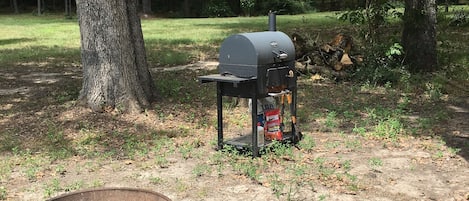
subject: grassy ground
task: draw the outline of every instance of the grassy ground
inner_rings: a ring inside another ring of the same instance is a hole
[[[306,137],[295,147],[277,143],[260,158],[251,158],[233,150],[215,151],[216,122],[215,85],[197,83],[196,76],[217,72],[213,70],[162,71],[163,67],[196,62],[216,60],[216,52],[221,41],[231,33],[266,30],[266,18],[168,19],[145,19],[142,23],[149,61],[161,98],[141,116],[116,113],[97,114],[75,104],[81,80],[78,25],[75,20],[66,20],[59,16],[22,16],[0,16],[0,143],[0,200],[39,200],[63,193],[87,188],[112,186],[145,188],[161,192],[174,200],[431,200],[469,200],[469,141],[467,75],[468,44],[459,42],[468,40],[468,28],[442,26],[439,42],[444,70],[430,78],[417,76],[407,78],[416,81],[394,87],[390,85],[378,86],[352,82],[336,83],[327,79],[319,80],[313,75],[304,75],[299,78],[298,116],[300,129]],[[336,21],[333,12],[293,16],[278,16],[278,29],[290,33],[298,31],[318,35],[321,40],[328,41],[334,34],[344,31],[352,34],[360,45],[358,29]],[[228,135],[234,136],[246,127],[249,117],[245,106],[233,106],[228,99],[225,105]]]
[[[142,27],[149,57],[149,62],[154,66],[179,65],[201,60],[216,59],[217,48],[223,39],[233,33],[253,31],[262,31],[267,29],[267,17],[254,17],[252,18],[223,18],[201,19],[150,19],[142,21]],[[4,15],[0,17],[1,28],[0,33],[1,54],[0,63],[9,64],[19,62],[37,62],[58,63],[54,60],[60,60],[78,62],[80,58],[79,49],[80,44],[79,29],[76,19],[68,20],[59,16],[32,17],[28,15],[12,16]],[[327,26],[328,22],[333,21],[333,14],[321,14],[304,16],[286,16],[278,20],[279,29],[290,29],[296,27],[303,19],[308,26],[313,26],[317,29]]]

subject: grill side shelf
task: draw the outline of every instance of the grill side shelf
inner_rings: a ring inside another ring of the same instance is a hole
[[[201,83],[216,82],[221,82],[238,83],[255,82],[257,79],[257,77],[247,78],[243,78],[229,75],[215,74],[210,74],[212,75],[199,76],[198,78]]]

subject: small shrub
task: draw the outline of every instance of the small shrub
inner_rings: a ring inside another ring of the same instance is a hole
[[[346,172],[351,170],[351,161],[349,160],[347,160],[343,162],[342,165],[344,169]]]
[[[444,157],[444,155],[443,151],[439,150],[435,153],[435,156],[434,157],[439,159]]]
[[[44,193],[45,197],[50,197],[56,193],[62,190],[60,182],[57,178],[54,178],[51,183],[47,184],[46,184]]]
[[[305,151],[308,152],[312,152],[314,147],[316,146],[316,143],[313,137],[309,135],[304,135],[304,137],[299,143],[299,147]]]
[[[93,180],[90,186],[91,187],[96,188],[104,186],[104,181],[103,181],[99,179],[95,179],[97,180]]]
[[[152,177],[150,178],[149,179],[151,184],[156,185],[163,183],[163,179],[159,177]]]
[[[13,151],[13,149],[17,148],[20,143],[20,141],[18,137],[16,137],[15,133],[14,135],[15,131],[7,131],[9,130],[0,132],[0,151]]]
[[[260,174],[258,171],[261,169],[254,159],[249,159],[245,160],[239,160],[236,162],[232,164],[233,169],[243,175],[248,177],[255,181],[259,181],[260,175]]]
[[[1,186],[0,189],[0,200],[6,200],[7,198],[8,193],[7,192],[6,188],[3,186]]]
[[[333,141],[331,142],[327,142],[325,145],[325,147],[330,149],[334,149],[340,146],[340,142],[338,141]]]
[[[328,196],[323,194],[322,194],[318,196],[318,200],[321,201],[325,201]]]
[[[285,156],[291,158],[293,158],[294,157],[293,150],[291,146],[287,144],[285,144],[279,141],[273,141],[273,143],[269,146],[271,147],[271,151],[277,156]]]
[[[245,15],[250,16],[253,8],[254,8],[255,4],[255,0],[240,0],[240,5]]]
[[[159,91],[161,96],[165,97],[166,98],[175,98],[179,96],[184,86],[184,84],[182,81],[169,78],[171,79],[158,79],[156,82],[156,87]]]
[[[382,160],[379,158],[374,157],[370,159],[369,160],[369,165],[373,168],[381,167],[383,164]]]
[[[328,113],[326,118],[325,125],[327,128],[332,129],[337,127],[338,126],[337,119],[337,112],[333,111],[332,111]]]
[[[277,173],[274,173],[273,175],[269,177],[269,183],[271,184],[271,188],[274,193],[279,200],[280,196],[284,190],[285,186],[284,182],[281,179]]]
[[[192,155],[195,147],[194,146],[192,143],[187,143],[187,142],[183,144],[179,147],[179,152],[181,153],[183,158],[186,159],[192,158]]]
[[[448,150],[451,156],[455,156],[457,154],[461,151],[461,148],[457,148],[449,147]]]
[[[404,54],[402,47],[399,43],[395,43],[390,45],[371,45],[366,48],[365,56],[367,60],[356,68],[352,73],[352,79],[353,79],[359,82],[371,84],[373,86],[389,84],[394,85],[399,83],[399,81],[407,81],[401,78],[406,78],[409,76],[409,72],[403,64],[403,59],[402,55]]]
[[[380,121],[375,127],[375,130],[374,135],[384,138],[389,139],[396,140],[399,134],[403,132],[403,125],[399,119],[395,118],[388,118],[390,119]]]
[[[324,165],[326,161],[326,159],[322,157],[318,157],[313,160],[313,161],[317,167],[322,168]]]
[[[78,180],[80,181],[77,181],[65,186],[63,189],[65,192],[69,192],[80,189],[84,186],[84,184],[83,180]]]
[[[69,157],[73,155],[75,151],[73,147],[70,146],[70,141],[65,135],[62,127],[57,126],[55,123],[50,122],[48,126],[47,136],[44,141],[45,141],[45,148],[48,149],[49,154],[53,160],[62,159]]]
[[[211,172],[210,169],[210,167],[206,164],[197,164],[192,171],[192,172],[196,177],[200,177]]]
[[[452,15],[449,21],[449,26],[454,26],[461,27],[469,25],[469,13],[468,13],[462,9],[461,10],[455,11],[454,15]]]
[[[353,133],[356,133],[362,136],[363,136],[365,135],[367,130],[366,129],[365,127],[357,127],[355,124],[355,126],[352,130]]]
[[[260,13],[258,14],[263,14],[267,13],[268,10],[276,11],[280,11],[280,14],[296,14],[305,13],[305,12],[314,10],[311,5],[312,5],[310,1],[304,0],[271,0],[267,1],[259,1],[260,3],[259,7],[261,8],[260,10],[264,11],[264,13]]]
[[[425,91],[424,93],[426,97],[433,101],[438,101],[443,95],[443,83],[442,83],[437,80],[435,80],[431,82],[427,82],[425,85]]]
[[[353,149],[353,150],[356,149],[363,147],[362,146],[361,142],[358,140],[354,140],[352,141],[346,141],[345,144],[346,148]]]
[[[216,165],[216,169],[217,169],[218,176],[222,176],[223,175],[223,171],[225,167],[225,165],[224,165],[226,161],[225,160],[224,155],[223,153],[218,151],[210,157],[210,163]]]
[[[163,154],[159,154],[161,155],[157,155],[155,159],[156,164],[161,168],[167,168],[169,165],[169,161],[167,160],[165,155]]]
[[[223,17],[234,16],[234,15],[230,7],[226,1],[222,0],[213,0],[209,1],[206,7],[202,10],[203,15],[210,17]]]

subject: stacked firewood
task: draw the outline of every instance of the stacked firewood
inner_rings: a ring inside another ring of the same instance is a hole
[[[353,38],[344,34],[337,34],[329,43],[319,43],[317,36],[315,40],[310,37],[294,33],[292,35],[292,39],[295,46],[297,58],[296,68],[303,73],[307,73],[318,74],[324,77],[329,77],[342,78],[346,77],[345,69],[349,68],[355,64],[362,62],[362,56],[351,56],[351,52],[353,47]]]

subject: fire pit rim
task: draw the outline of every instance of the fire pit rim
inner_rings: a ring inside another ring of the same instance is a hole
[[[79,194],[84,193],[92,192],[105,191],[112,191],[116,190],[131,191],[135,192],[136,191],[152,194],[154,194],[160,197],[165,200],[170,201],[172,200],[168,197],[158,192],[153,191],[151,190],[138,188],[126,187],[102,187],[100,188],[93,188],[80,190],[63,194],[48,199],[45,201],[52,201],[56,200],[70,196]]]

